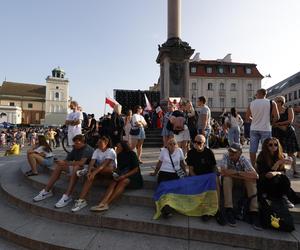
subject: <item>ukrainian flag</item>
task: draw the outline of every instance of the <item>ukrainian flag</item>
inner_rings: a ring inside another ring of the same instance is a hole
[[[161,209],[166,205],[168,205],[180,213],[188,216],[192,216],[215,215],[218,209],[218,198],[216,188],[216,176],[215,172],[210,174],[201,175],[197,176],[187,177],[180,179],[169,181],[161,182],[156,191],[154,195],[154,198],[156,206],[156,212],[153,219],[158,219],[161,214]]]

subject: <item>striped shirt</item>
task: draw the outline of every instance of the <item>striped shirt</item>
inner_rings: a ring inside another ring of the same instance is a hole
[[[226,169],[232,169],[237,171],[250,172],[256,171],[253,167],[251,163],[247,158],[242,155],[240,157],[238,161],[236,162],[231,161],[229,157],[229,153],[225,153],[223,156],[223,158],[219,164],[221,168]]]

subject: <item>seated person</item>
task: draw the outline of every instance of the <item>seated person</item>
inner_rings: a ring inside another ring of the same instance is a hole
[[[233,196],[232,198],[233,184],[236,182],[242,182],[246,189],[248,197],[253,197],[251,200],[249,209],[252,221],[253,227],[256,229],[261,229],[258,214],[258,209],[257,196],[254,196],[257,194],[256,181],[258,179],[258,175],[252,165],[250,161],[242,155],[242,149],[241,145],[237,143],[233,143],[228,150],[228,153],[223,154],[223,158],[220,164],[221,174],[223,178],[224,205],[226,218],[229,225],[234,227],[236,224],[235,216],[233,210]]]
[[[167,146],[167,148],[163,148],[160,152],[159,160],[157,164],[154,172],[149,175],[156,176],[158,173],[158,177],[157,181],[159,185],[160,182],[174,180],[179,178],[176,172],[176,170],[182,168],[183,171],[186,172],[186,167],[184,161],[184,157],[182,149],[178,147],[176,140],[172,138],[168,141]],[[171,208],[167,205],[162,209],[162,213],[163,217],[167,218],[173,215],[171,213]]]
[[[27,152],[27,156],[28,162],[31,168],[32,169],[24,174],[27,176],[39,175],[38,174],[37,168],[39,164],[40,165],[48,167],[52,166],[54,162],[54,159],[51,147],[50,146],[47,142],[45,136],[41,135],[38,135],[38,138],[37,143],[33,149],[29,149]]]
[[[91,207],[91,211],[103,211],[109,209],[109,205],[121,195],[127,187],[137,189],[143,187],[143,179],[141,175],[139,165],[139,161],[135,152],[130,150],[129,146],[126,142],[122,141],[117,144],[116,152],[117,154],[117,169],[113,173],[113,180],[109,185],[105,194],[103,198],[98,205]]]
[[[70,174],[70,179],[69,184],[67,190],[63,195],[61,199],[55,204],[55,207],[58,208],[64,207],[69,204],[72,200],[71,196],[74,190],[74,188],[78,178],[76,172],[84,167],[84,165],[88,163],[92,156],[93,152],[93,148],[86,144],[84,135],[80,135],[73,136],[73,149],[67,156],[66,160],[57,160],[55,163],[55,167],[53,172],[48,183],[45,188],[41,190],[39,194],[32,199],[37,202],[45,199],[54,195],[51,190],[53,186],[60,176],[63,171]]]
[[[16,139],[13,139],[12,143],[9,149],[5,151],[5,152],[4,156],[17,155],[21,154],[20,153],[20,145],[18,144],[17,143]]]
[[[112,176],[112,174],[116,167],[116,152],[111,147],[111,142],[109,138],[105,136],[101,136],[98,142],[98,148],[94,152],[91,160],[88,167],[87,178],[85,182],[82,190],[80,194],[79,199],[75,201],[75,204],[72,209],[72,212],[76,212],[87,206],[87,202],[85,198],[90,189],[91,188],[96,175]]]
[[[272,137],[265,140],[262,146],[262,150],[259,154],[257,158],[257,168],[259,176],[258,187],[258,191],[259,197],[266,195],[269,199],[284,198],[289,208],[293,208],[294,204],[290,202],[287,196],[290,192],[291,188],[291,184],[288,178],[285,174],[285,164],[291,166],[293,160],[291,157],[285,158],[283,152],[282,147],[278,139],[274,137]]]
[[[200,135],[195,136],[193,148],[189,151],[187,155],[186,162],[189,168],[189,174],[190,176],[201,175],[211,173],[216,173],[217,171],[216,162],[214,154],[211,149],[207,148],[205,145],[205,136],[201,134],[202,135],[198,134]],[[225,225],[225,221],[220,212],[219,211],[216,215],[217,222],[222,225]],[[217,176],[216,180],[217,186],[218,200],[220,200],[219,190],[220,188],[219,178]],[[206,221],[210,218],[206,215],[202,216],[203,221]]]

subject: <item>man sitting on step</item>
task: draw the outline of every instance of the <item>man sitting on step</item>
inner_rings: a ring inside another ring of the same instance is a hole
[[[55,167],[53,172],[48,183],[45,188],[41,190],[39,194],[32,199],[37,202],[45,199],[49,197],[53,196],[52,190],[51,190],[53,186],[60,176],[63,171],[70,174],[70,179],[69,184],[67,190],[60,199],[55,205],[56,208],[62,208],[68,204],[72,201],[71,194],[73,193],[75,185],[77,181],[78,177],[76,173],[79,170],[83,169],[85,165],[89,163],[93,153],[93,148],[86,144],[84,135],[76,135],[73,139],[74,144],[73,145],[73,150],[70,152],[65,160],[57,160],[55,163]]]
[[[259,221],[258,212],[257,192],[256,183],[257,178],[258,180],[258,175],[256,171],[253,167],[248,159],[242,155],[242,148],[240,144],[236,143],[232,143],[230,147],[228,148],[228,152],[223,155],[223,158],[220,164],[221,172],[222,177],[223,175],[223,182],[224,204],[226,218],[229,225],[235,227],[236,225],[235,215],[233,209],[233,189],[234,183],[239,182],[245,186],[247,193],[247,197],[251,198],[249,206],[249,213],[250,213],[253,226],[256,229],[261,229]]]

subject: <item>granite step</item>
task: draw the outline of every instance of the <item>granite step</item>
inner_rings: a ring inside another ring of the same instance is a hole
[[[95,237],[95,228],[119,230],[129,232],[169,237],[178,239],[202,241],[218,244],[256,249],[279,249],[283,248],[288,249],[298,249],[298,240],[300,237],[298,234],[300,228],[297,224],[297,231],[292,233],[285,233],[266,230],[259,232],[255,230],[248,224],[241,222],[238,223],[238,227],[234,228],[227,226],[223,227],[218,225],[213,219],[205,223],[198,218],[189,217],[176,214],[169,220],[162,219],[156,220],[152,219],[154,212],[154,208],[122,204],[115,204],[111,206],[110,210],[99,214],[92,213],[86,208],[74,214],[70,212],[70,207],[55,210],[53,206],[60,196],[58,196],[36,203],[32,202],[32,194],[38,191],[25,182],[18,169],[12,167],[6,170],[1,177],[1,181],[2,195],[12,204],[9,206],[17,206],[21,210],[25,210],[32,213],[35,216],[44,217],[41,219],[50,221],[43,226],[37,225],[33,223],[23,223],[30,225],[26,226],[28,231],[31,224],[34,229],[38,228],[46,230],[49,223],[50,231],[56,227],[60,227],[60,223],[64,224],[74,223],[76,227],[87,227]],[[2,214],[3,219],[8,219]],[[53,239],[58,235],[54,234]]]

